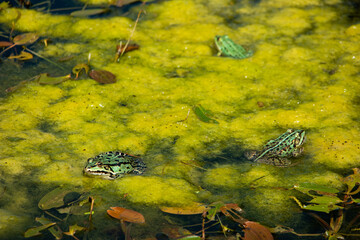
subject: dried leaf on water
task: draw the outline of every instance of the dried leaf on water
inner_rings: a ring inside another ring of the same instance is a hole
[[[4,41],[0,41],[0,47],[7,47],[13,45],[13,43],[11,42]]]
[[[128,209],[127,209],[120,207],[111,207],[110,206],[111,210],[107,210],[107,213],[112,217],[117,219],[122,220],[126,222],[141,223],[145,223],[145,219],[143,215],[141,213]]]
[[[104,13],[110,10],[106,8],[98,8],[96,9],[88,9],[76,11],[72,12],[70,15],[74,17],[86,17],[90,16]]]
[[[193,110],[199,119],[204,122],[209,123],[213,123],[217,124],[220,123],[216,120],[209,117],[208,115],[210,115],[210,112],[205,109],[204,109],[200,104],[193,107]]]
[[[15,45],[26,45],[31,44],[38,40],[39,36],[35,33],[26,33],[24,34],[18,35],[15,37],[14,37],[13,41]]]
[[[1,55],[8,50],[14,47],[14,46],[21,45],[26,45],[34,43],[39,37],[37,34],[33,33],[24,33],[26,34],[17,35],[13,40],[13,44],[9,46],[4,50],[0,53],[0,55]]]
[[[89,72],[89,76],[96,81],[103,84],[108,84],[115,83],[116,81],[116,76],[112,73],[108,71],[104,70],[92,70]]]
[[[39,84],[48,85],[53,85],[61,83],[65,81],[66,81],[71,78],[70,74],[65,76],[55,77],[51,77],[46,73],[45,73],[38,75],[38,76],[37,80]]]
[[[26,60],[29,60],[33,58],[33,55],[32,54],[28,52],[22,51],[19,55],[13,56],[9,56],[8,59],[13,59],[24,60],[22,61]]]
[[[199,203],[196,203],[190,206],[178,207],[160,207],[161,211],[172,214],[185,215],[190,215],[201,214],[209,209],[208,207],[203,204]]]
[[[139,49],[140,46],[136,44],[130,44],[127,42],[126,44],[122,44],[122,41],[119,42],[121,43],[117,45],[116,48],[115,62],[118,62],[120,57],[125,53],[131,51],[138,49]]]
[[[245,222],[243,231],[245,232],[244,238],[242,239],[247,240],[272,240],[274,239],[269,229],[262,225],[258,223],[250,221],[246,221],[248,222]]]
[[[24,237],[27,238],[40,235],[42,233],[39,231],[42,231],[56,224],[57,223],[51,223],[37,227],[31,228],[25,231],[27,232],[24,233]]]
[[[140,48],[140,46],[136,44],[128,44],[125,50],[124,49],[126,45],[124,45],[120,44],[116,46],[116,51],[119,53],[123,53],[121,52],[125,53],[131,51],[136,50]]]

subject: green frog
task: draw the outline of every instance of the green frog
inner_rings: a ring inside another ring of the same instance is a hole
[[[90,175],[99,176],[105,179],[110,179],[110,180],[122,177],[127,174],[141,174],[146,170],[146,165],[140,158],[124,153],[117,151],[112,151],[108,152],[102,153],[93,158],[89,158],[85,167],[83,171],[85,174]]]
[[[247,51],[240,45],[233,42],[227,35],[222,35],[224,36],[215,36],[214,41],[215,39],[215,44],[218,50],[219,51],[217,55],[219,56],[223,56],[230,57],[238,59],[242,59],[250,57],[253,55],[253,51]]]
[[[289,129],[277,138],[268,142],[264,145],[263,150],[259,151],[260,152],[253,151],[245,153],[246,157],[250,160],[255,162],[259,162],[273,165],[278,166],[287,166],[291,164],[291,160],[288,158],[299,156],[303,151],[303,145],[305,141],[305,130],[300,130]]]

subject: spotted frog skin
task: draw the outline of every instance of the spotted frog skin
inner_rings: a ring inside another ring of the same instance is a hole
[[[93,158],[89,158],[86,165],[84,169],[84,173],[88,175],[92,175],[101,177],[105,179],[110,179],[110,180],[122,177],[127,174],[141,174],[146,170],[146,165],[140,158],[124,153],[117,151],[111,151],[109,152],[102,153]]]
[[[237,44],[230,39],[227,35],[222,35],[224,36],[215,36],[214,40],[215,42],[216,47],[219,51],[217,55],[220,56],[224,56],[233,58],[238,59],[242,59],[250,57],[253,55],[253,51],[246,51],[241,45]]]
[[[266,143],[261,151],[258,152],[254,151],[245,153],[246,157],[250,160],[255,162],[259,162],[273,165],[278,166],[287,166],[291,164],[291,160],[288,158],[297,157],[302,153],[303,149],[302,145],[304,144],[305,140],[305,130],[300,130],[289,129],[277,138]]]

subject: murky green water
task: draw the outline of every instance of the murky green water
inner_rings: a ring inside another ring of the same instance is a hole
[[[22,47],[12,49],[2,56],[0,64],[3,97],[0,104],[0,200],[0,239],[22,239],[27,228],[40,225],[34,219],[43,215],[37,204],[44,195],[60,185],[88,192],[95,200],[93,223],[95,229],[87,235],[90,239],[115,239],[121,225],[106,215],[106,210],[113,206],[120,206],[140,212],[145,216],[146,224],[133,226],[131,232],[135,239],[155,239],[155,234],[189,224],[201,223],[201,216],[187,218],[163,213],[158,209],[165,206],[184,207],[198,202],[208,204],[218,201],[237,204],[244,210],[243,217],[270,227],[284,225],[303,233],[318,233],[324,230],[311,216],[302,213],[290,196],[296,196],[303,200],[303,196],[291,189],[293,185],[303,182],[310,182],[340,189],[344,187],[340,179],[359,166],[360,155],[358,100],[359,88],[360,30],[357,3],[349,1],[327,0],[287,1],[173,0],[127,6],[124,12],[112,8],[109,13],[91,18],[80,18],[26,9],[13,8],[1,3],[0,21],[3,35],[8,35],[13,22],[15,27],[14,36],[27,32],[37,33],[41,38],[28,48],[62,66],[64,70],[38,57],[24,62],[6,59],[10,54],[17,55]],[[307,138],[301,156],[293,160],[296,164],[284,168],[248,161],[243,154],[249,150],[260,150],[267,141],[277,137],[288,129],[305,129]],[[141,157],[147,165],[147,171],[141,176],[128,176],[112,181],[86,177],[82,172],[88,158],[113,149]],[[4,90],[41,73],[49,73],[53,76],[66,76],[76,64],[86,63],[90,53],[90,68],[107,70],[116,75],[117,82],[113,84],[101,84],[86,76],[54,85],[42,85],[33,80],[5,95]],[[242,60],[216,56],[215,35],[227,35],[237,43],[254,52],[253,56]],[[121,41],[125,42],[131,36],[131,42],[138,44],[141,48],[124,54],[118,62],[114,62],[116,46]],[[206,123],[196,116],[192,107],[202,105],[218,123]],[[66,227],[75,223],[85,227],[88,216],[70,216]],[[145,9],[132,36],[136,17],[140,9]],[[289,239],[294,236],[275,234],[275,239]],[[52,238],[51,234],[44,230],[43,240]]]

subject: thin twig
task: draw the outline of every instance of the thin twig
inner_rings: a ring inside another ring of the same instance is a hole
[[[49,211],[44,211],[45,213],[54,218],[60,221],[64,221],[63,220],[48,212]]]
[[[27,51],[45,60],[46,61],[55,65],[63,70],[67,70],[64,68],[60,65],[50,60],[35,52],[27,48],[25,48],[24,51]]]
[[[89,217],[89,221],[90,223],[92,219],[92,215],[94,204],[94,198],[90,196],[89,198],[91,202],[90,212]]]
[[[205,211],[202,215],[202,235],[201,240],[205,240],[205,216],[206,218],[205,214],[206,216]]]
[[[204,168],[193,164],[184,162],[185,161],[180,161],[182,164],[190,166],[201,169],[202,170],[206,170],[204,171],[208,170]]]
[[[187,120],[189,116],[191,109],[189,109],[187,115],[185,119],[178,121],[176,122],[183,122]]]
[[[140,16],[143,11],[146,12],[142,9],[141,8],[138,14],[137,18],[135,22],[133,30],[131,32],[128,40],[120,55],[120,58],[125,52],[126,48],[127,48],[134,33],[136,29],[137,24],[139,20]],[[146,3],[144,2],[141,4],[143,5]]]

